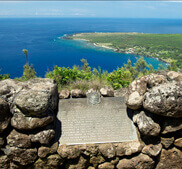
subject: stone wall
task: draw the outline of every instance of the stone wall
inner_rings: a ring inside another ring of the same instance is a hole
[[[129,87],[126,96],[126,103],[128,107],[128,112],[129,116],[138,129],[139,141],[134,141],[119,143],[95,144],[71,145],[62,145],[58,142],[59,132],[55,129],[59,122],[56,118],[58,99],[57,84],[52,80],[39,78],[30,80],[26,82],[19,82],[9,79],[0,82],[0,168],[6,169],[10,168],[15,169],[23,168],[48,169],[54,168],[69,169],[149,169],[155,168],[160,169],[181,169],[182,163],[182,74],[179,73],[162,71],[157,74],[153,74],[139,78],[132,82]]]

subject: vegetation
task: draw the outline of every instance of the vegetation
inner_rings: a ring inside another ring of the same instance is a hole
[[[136,54],[142,56],[148,56],[158,58],[164,61],[169,63],[172,62],[176,62],[176,65],[180,68],[182,68],[182,34],[153,34],[133,33],[79,33],[81,34],[76,34],[73,36],[69,36],[68,39],[84,39],[96,44],[96,45],[115,49],[117,52],[126,53],[131,53]]]
[[[10,76],[11,75],[7,74],[2,75],[4,74],[0,74],[0,81],[3,80],[10,78]]]
[[[22,81],[26,81],[33,78],[36,78],[36,74],[35,69],[34,69],[32,64],[30,65],[29,66],[28,59],[28,50],[26,49],[21,50],[23,51],[23,52],[26,56],[26,64],[22,67],[24,68],[23,72],[23,76],[19,78],[14,78],[17,80]]]
[[[132,66],[130,59],[128,62],[124,67],[118,68],[109,74],[107,71],[102,71],[100,67],[97,70],[96,68],[92,69],[91,68],[88,63],[87,60],[83,59],[80,61],[84,64],[81,67],[75,66],[72,68],[59,67],[55,66],[53,71],[47,72],[46,76],[45,77],[53,79],[58,83],[59,87],[59,89],[64,88],[72,89],[73,88],[78,88],[84,90],[88,90],[89,88],[93,88],[98,90],[102,87],[108,86],[112,86],[115,90],[116,89],[124,87],[128,87],[128,86],[135,78],[146,75],[150,73],[153,73],[158,70],[153,69],[152,65],[148,65],[145,61],[143,57],[142,57]],[[171,69],[176,68],[175,64]]]

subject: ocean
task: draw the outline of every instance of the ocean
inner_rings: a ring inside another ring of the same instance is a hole
[[[182,19],[134,19],[108,18],[35,18],[1,18],[0,21],[0,74],[9,73],[11,78],[22,76],[23,70],[23,66],[26,62],[26,58],[21,49],[28,49],[29,63],[33,64],[38,77],[45,77],[46,72],[53,69],[55,65],[59,66],[70,67],[74,65],[81,65],[80,61],[82,58],[86,59],[92,68],[100,66],[102,70],[106,70],[110,72],[126,64],[129,58],[134,64],[139,56],[128,54],[124,54],[116,53],[111,50],[93,46],[94,45],[82,41],[66,40],[58,38],[66,34],[69,34],[85,32],[132,32],[155,33],[167,33],[171,34],[182,33]],[[156,69],[160,63],[166,66],[166,64],[153,58],[145,57],[145,60],[152,65]]]

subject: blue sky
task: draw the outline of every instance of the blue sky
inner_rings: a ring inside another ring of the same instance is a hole
[[[22,1],[0,1],[0,17],[108,17],[131,18],[182,18],[182,2],[176,1],[171,2],[165,1],[107,1],[51,1],[28,1],[30,2]]]

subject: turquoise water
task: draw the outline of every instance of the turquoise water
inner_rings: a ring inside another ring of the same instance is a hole
[[[134,64],[139,56],[128,54],[122,54],[113,52],[112,50],[96,47],[91,44],[80,41],[58,39],[65,34],[70,34],[84,32],[132,32],[155,33],[182,33],[182,20],[169,19],[101,19],[87,18],[83,19],[59,18],[34,18],[4,19],[0,19],[0,65],[1,73],[9,73],[12,78],[22,76],[23,66],[26,61],[25,56],[22,51],[22,49],[28,49],[29,57],[29,62],[33,64],[38,76],[43,77],[48,70],[52,70],[55,65],[68,67],[72,67],[74,65],[81,65],[80,59],[85,58],[92,68],[100,66],[102,69],[110,72],[119,67],[123,66],[129,58]],[[160,64],[166,65],[154,58],[149,58],[145,57],[145,59],[148,63],[152,64],[155,69]]]

